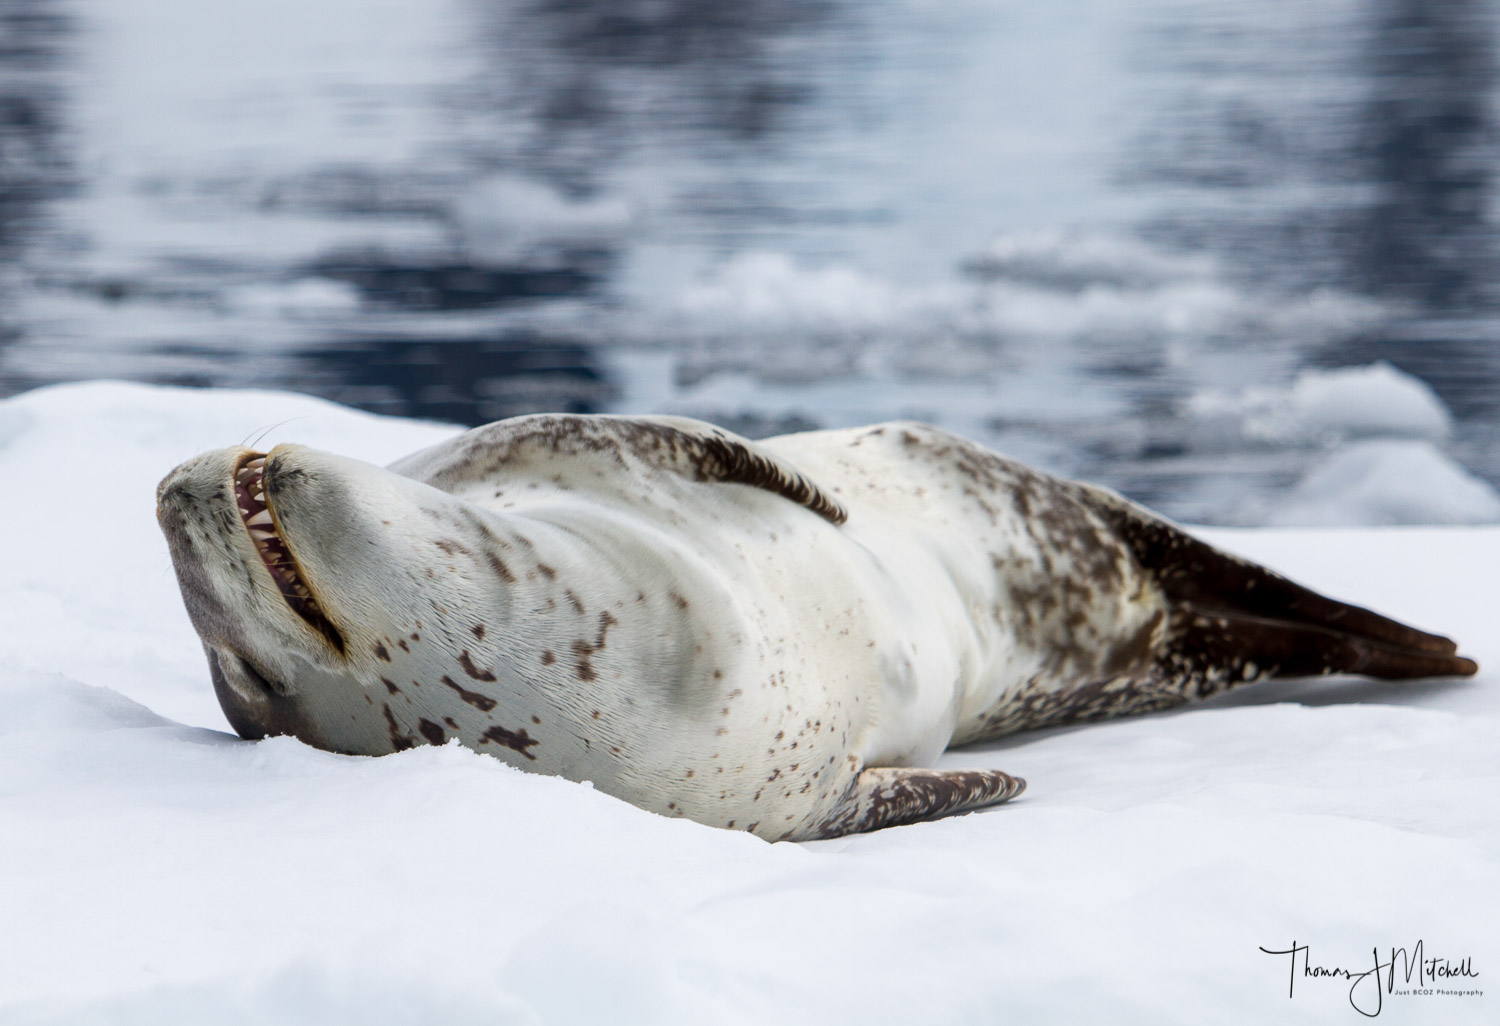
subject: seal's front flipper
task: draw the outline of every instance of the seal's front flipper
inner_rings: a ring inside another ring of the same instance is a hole
[[[561,484],[557,474],[561,466],[583,467],[606,474],[605,481],[635,464],[696,481],[746,485],[779,495],[840,526],[849,514],[839,502],[785,460],[756,443],[702,421],[670,416],[640,417],[540,414],[513,418],[477,428],[391,464],[389,470],[462,497],[471,486],[488,497],[498,481],[524,479],[528,473]],[[570,487],[586,487],[586,479],[572,481]]]
[[[825,838],[881,829],[978,809],[1006,802],[1025,790],[1025,781],[997,770],[947,770],[879,767],[865,769],[860,773],[830,817],[821,824],[817,836]]]

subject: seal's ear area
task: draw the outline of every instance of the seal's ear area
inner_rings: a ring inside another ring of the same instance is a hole
[[[837,526],[847,521],[846,509],[788,462],[750,441],[704,422],[678,417],[631,417],[546,414],[520,417],[484,426],[389,465],[389,470],[455,494],[467,485],[526,474],[528,464],[551,464],[554,471],[557,458],[599,462],[617,471],[635,463],[697,481],[741,484],[773,492],[805,507]]]
[[[1026,785],[1024,780],[997,770],[948,770],[879,767],[865,769],[860,773],[833,812],[819,827],[817,837],[827,838],[912,823],[979,809],[1006,802],[1022,793]]]
[[[1137,563],[1153,576],[1173,606],[1174,655],[1202,668],[1232,669],[1253,665],[1259,671],[1252,676],[1297,677],[1349,673],[1389,680],[1474,675],[1478,668],[1474,661],[1458,654],[1453,640],[1417,629],[1364,608],[1326,597],[1263,567],[1221,551],[1189,535],[1179,527],[1103,488],[1078,484],[1079,495],[1129,548]]]

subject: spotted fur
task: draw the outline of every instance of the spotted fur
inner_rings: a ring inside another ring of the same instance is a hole
[[[1268,571],[1219,552],[1109,492],[1045,476],[950,434],[915,423],[786,436],[757,443],[681,418],[534,417],[488,425],[383,469],[295,446],[205,453],[163,480],[157,504],[189,613],[208,653],[214,687],[233,728],[247,738],[286,733],[334,751],[376,755],[453,739],[524,769],[583,780],[646,809],[777,839],[823,837],[905,823],[1007,801],[1025,785],[1004,772],[927,769],[946,747],[1024,729],[1154,710],[1265,677],[1345,671],[1395,677],[1474,672],[1450,642],[1305,590]],[[276,537],[253,544],[248,527],[247,489],[263,489]]]

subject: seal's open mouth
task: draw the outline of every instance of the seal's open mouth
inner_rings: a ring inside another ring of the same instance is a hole
[[[303,578],[284,538],[280,535],[265,496],[263,477],[266,459],[264,454],[251,453],[241,460],[235,471],[235,492],[238,509],[247,530],[262,560],[290,607],[314,628],[327,637],[341,653],[344,647],[342,636],[327,619]]]

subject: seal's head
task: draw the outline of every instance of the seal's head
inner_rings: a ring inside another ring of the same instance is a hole
[[[266,454],[239,448],[206,453],[175,468],[158,487],[158,511],[190,618],[205,646],[218,698],[236,731],[247,737],[288,732],[326,749],[368,752],[390,750],[392,739],[371,710],[373,689],[391,674],[393,658],[416,659],[423,632],[439,642],[472,635],[464,612],[505,602],[492,574],[473,573],[466,560],[457,565],[451,553],[466,549],[462,536],[489,531],[482,512],[453,496],[390,471],[300,446],[281,444]],[[413,545],[413,538],[432,539],[432,546]]]

